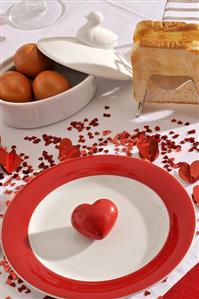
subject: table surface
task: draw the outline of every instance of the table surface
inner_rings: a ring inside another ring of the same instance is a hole
[[[199,112],[198,107],[190,105],[158,104],[145,104],[143,113],[141,117],[137,119],[135,118],[136,104],[132,95],[132,85],[130,81],[123,82],[119,81],[97,78],[97,92],[91,103],[75,115],[70,118],[47,127],[27,130],[11,128],[5,125],[0,120],[1,126],[1,141],[3,145],[9,148],[14,144],[17,146],[17,151],[25,153],[30,156],[29,162],[37,169],[38,159],[44,149],[42,143],[34,144],[24,140],[24,136],[36,136],[40,137],[45,133],[50,135],[71,138],[74,144],[78,143],[79,134],[74,131],[66,131],[71,121],[75,120],[92,119],[98,116],[99,122],[98,131],[110,129],[114,135],[125,130],[131,132],[136,128],[143,128],[144,125],[149,125],[151,129],[159,125],[161,134],[168,135],[168,132],[172,130],[180,135],[178,140],[182,140],[187,134],[188,130],[196,129],[199,133]],[[76,31],[84,22],[84,17],[90,10],[100,10],[104,15],[104,26],[108,27],[119,35],[119,45],[123,52],[128,52],[131,48],[133,32],[137,22],[145,18],[152,19],[161,20],[165,6],[165,0],[158,1],[145,1],[63,1],[67,11],[59,22],[49,28],[30,31],[23,31],[12,27],[8,25],[4,25],[0,34],[6,36],[6,40],[1,43],[1,60],[4,60],[13,54],[20,45],[30,42],[35,42],[41,38],[49,36],[64,35],[74,35]],[[189,252],[177,268],[171,273],[166,281],[157,284],[148,290],[147,298],[156,298],[165,293],[190,269],[198,262],[197,250],[198,246],[198,237],[196,237]],[[31,294],[19,293],[16,288],[12,288],[6,284],[7,275],[3,270],[0,276],[1,283],[0,294],[3,299],[7,296],[16,299],[24,298],[39,299],[45,296],[31,289]],[[179,161],[192,162],[198,158],[197,152],[188,152],[185,146],[181,152],[171,154]],[[171,174],[179,179],[190,195],[192,191],[193,185],[189,185],[180,180],[175,169]],[[104,109],[105,104],[110,106],[111,117],[107,118],[103,117]],[[6,210],[5,206],[6,200],[11,199],[11,196],[3,194],[2,199],[2,213]],[[2,8],[5,12],[13,1],[2,1]],[[190,122],[189,126],[172,122],[170,122],[174,118],[183,122]],[[144,292],[130,297],[131,298],[145,298]],[[56,156],[57,152],[53,147],[49,146],[48,151]],[[160,157],[154,163],[162,167]],[[113,148],[109,148],[110,154]]]

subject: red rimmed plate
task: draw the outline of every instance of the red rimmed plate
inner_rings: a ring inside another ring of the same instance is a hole
[[[2,243],[5,254],[10,264],[21,277],[34,287],[51,296],[63,298],[73,298],[100,299],[117,298],[138,292],[161,280],[175,268],[185,255],[191,244],[195,230],[195,215],[192,203],[184,188],[167,172],[152,164],[139,159],[117,156],[105,155],[73,159],[45,171],[30,182],[18,193],[9,208],[4,218],[2,232]],[[104,240],[96,241],[90,241],[73,230],[70,223],[70,218],[73,208],[82,202],[93,203],[96,199],[105,197],[113,200],[118,207],[119,213],[117,222],[110,234]]]

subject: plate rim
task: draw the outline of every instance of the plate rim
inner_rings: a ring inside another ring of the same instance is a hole
[[[38,181],[44,176],[48,177],[49,173],[53,173],[55,169],[59,168],[63,169],[71,167],[71,174],[75,175],[71,164],[75,164],[88,162],[87,167],[87,172],[94,163],[99,163],[103,162],[101,168],[97,171],[107,171],[106,167],[112,165],[119,163],[120,167],[124,167],[123,173],[127,166],[134,164],[135,168],[139,166],[142,168],[145,167],[153,172],[157,173],[160,172],[162,176],[168,179],[172,184],[176,185],[183,197],[185,202],[189,205],[189,212],[191,217],[188,221],[191,228],[189,234],[189,239],[184,249],[179,255],[175,257],[175,261],[169,267],[165,261],[162,268],[162,264],[160,264],[160,270],[163,270],[163,274],[157,273],[157,269],[155,269],[157,261],[160,257],[167,253],[166,249],[168,246],[170,235],[172,231],[171,224],[170,211],[168,210],[170,221],[170,227],[168,236],[165,243],[157,255],[149,262],[144,266],[136,271],[122,277],[106,281],[94,282],[79,281],[67,278],[63,278],[71,288],[66,288],[64,292],[64,297],[45,289],[49,287],[49,284],[42,284],[42,288],[35,285],[34,276],[33,280],[24,278],[24,273],[18,275],[34,288],[44,293],[61,298],[66,298],[68,297],[77,299],[82,298],[90,299],[95,292],[95,299],[116,298],[136,293],[156,283],[165,277],[177,266],[187,253],[192,243],[195,232],[196,218],[193,204],[188,194],[181,184],[171,175],[161,168],[149,162],[137,158],[131,157],[112,155],[92,155],[94,156],[82,157],[65,161],[46,170],[39,174],[25,185],[16,195],[13,200],[4,217],[2,225],[2,247],[9,263],[15,270],[16,263],[11,262],[9,257],[10,255],[6,252],[10,243],[12,244],[12,238],[6,238],[6,226],[12,211],[14,204],[29,187],[33,183]],[[38,261],[32,252],[32,256],[36,259],[36,265],[42,266],[42,269],[49,275],[52,289],[52,276],[60,281],[63,277],[51,271]],[[137,276],[139,279],[140,272],[142,273],[147,269],[152,272],[152,280],[151,277],[140,278],[136,283],[131,280]],[[155,189],[147,184],[146,185],[157,193],[167,208],[167,206],[162,198]],[[94,175],[96,174],[84,174],[82,176],[73,178],[73,180],[87,176]],[[82,291],[78,289],[75,290],[75,286],[81,286],[83,287]],[[137,178],[138,177],[133,178],[131,173],[131,178],[135,179],[144,184],[146,184]],[[115,173],[102,173],[100,174],[120,175]],[[165,263],[169,269],[164,269],[164,265]],[[93,163],[89,163],[91,159],[95,159]],[[128,177],[129,173],[127,175],[121,175]],[[61,186],[63,184],[59,184],[57,187]],[[48,193],[55,189],[51,189]],[[45,197],[43,196],[39,202]],[[16,268],[17,274],[19,272]],[[175,244],[169,244],[173,246]],[[135,176],[138,175],[134,173]],[[30,221],[31,214],[29,218]]]

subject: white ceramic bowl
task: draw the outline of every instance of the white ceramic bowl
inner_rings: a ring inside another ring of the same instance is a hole
[[[19,128],[32,128],[46,126],[62,120],[76,113],[89,103],[95,93],[96,87],[96,83],[95,76],[82,73],[57,64],[56,63],[55,70],[68,77],[71,84],[72,88],[66,91],[55,96],[44,99],[39,101],[35,101],[24,103],[18,103],[8,102],[1,100],[0,101],[2,112],[2,118],[4,122],[8,125],[12,127]],[[3,63],[0,69],[0,73],[13,69],[14,67],[13,59],[11,58]]]

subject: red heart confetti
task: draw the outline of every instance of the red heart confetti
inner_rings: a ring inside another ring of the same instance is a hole
[[[197,161],[192,162],[190,166],[187,162],[181,162],[179,170],[179,176],[185,181],[189,183],[193,183],[197,181],[199,178],[199,160],[195,160]]]
[[[197,185],[193,187],[192,197],[194,202],[199,206],[199,185]]]
[[[21,159],[19,155],[17,154],[15,150],[12,150],[9,154],[2,146],[0,149],[0,163],[3,169],[9,174],[10,174],[16,170],[20,165],[22,160]]]
[[[73,226],[78,232],[91,239],[101,240],[106,237],[113,227],[117,219],[118,215],[118,211],[116,205],[111,201],[107,199],[100,199],[92,204],[82,204],[75,208],[72,214],[71,218],[71,222]]]
[[[147,296],[151,294],[151,292],[147,290],[144,292],[144,296]]]
[[[66,159],[78,157],[81,155],[80,150],[75,146],[73,146],[71,140],[69,138],[66,138],[62,139],[59,145],[59,160],[62,161],[66,160]]]
[[[139,152],[140,157],[145,160],[152,162],[157,158],[159,154],[158,143],[157,139],[153,137],[149,136],[148,136],[143,139],[139,141],[138,141],[137,145]]]

